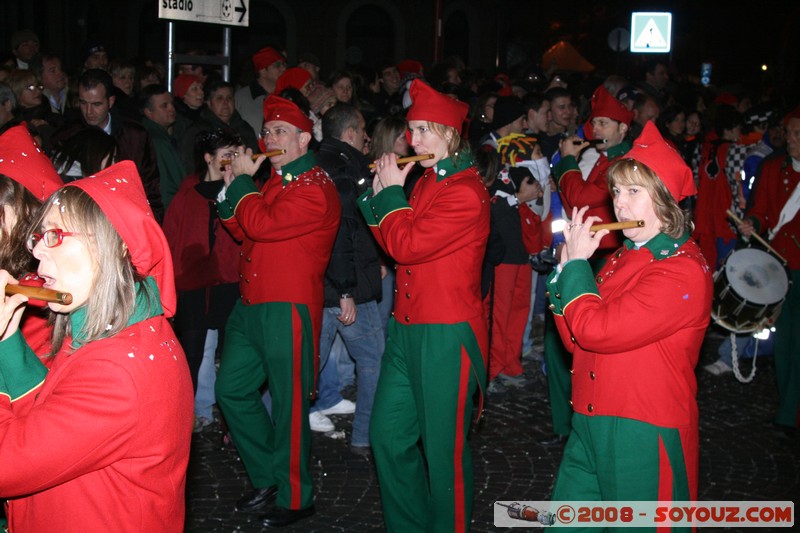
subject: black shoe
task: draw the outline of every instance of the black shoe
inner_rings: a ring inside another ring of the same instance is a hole
[[[545,439],[538,441],[541,446],[548,447],[563,446],[566,442],[569,436],[565,435],[561,435],[555,434]]]
[[[315,512],[314,504],[306,508],[294,510],[276,506],[259,518],[262,522],[263,526],[268,527],[284,527],[304,518],[312,516]]]
[[[254,490],[246,494],[236,502],[236,509],[240,511],[250,511],[259,510],[273,499],[277,494],[278,490],[277,485]]]

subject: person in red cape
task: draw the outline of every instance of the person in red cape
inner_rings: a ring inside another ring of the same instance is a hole
[[[42,202],[64,184],[50,160],[36,144],[25,125],[21,124],[8,129],[0,137],[0,217],[0,266],[24,284],[36,285],[42,283],[35,274],[29,274],[35,267],[35,260],[25,248],[25,241],[28,236],[25,230],[26,224],[37,214]],[[47,324],[47,315],[42,302],[27,306],[20,326],[23,335],[35,353],[48,365],[53,360],[46,355],[50,352],[50,328]]]
[[[57,354],[49,371],[35,356],[18,330],[26,298],[23,294],[5,297],[0,312],[0,401],[0,497],[8,498],[7,515],[11,531],[91,531],[182,532],[184,523],[185,485],[192,427],[192,385],[183,351],[167,319],[174,313],[176,299],[171,258],[167,242],[148,205],[134,162],[123,161],[89,178],[73,181],[50,196],[33,222],[27,246],[39,263],[37,274],[46,281],[43,287],[72,294],[72,303],[48,303],[55,317],[52,351]],[[0,288],[16,281],[5,271],[0,271]]]
[[[698,415],[695,368],[710,317],[712,289],[711,272],[696,243],[690,237],[691,222],[677,203],[695,191],[691,172],[678,153],[665,142],[652,122],[648,122],[631,150],[608,168],[608,183],[618,221],[643,220],[645,226],[624,230],[625,242],[595,275],[587,260],[596,252],[608,230],[593,232],[589,228],[601,219],[587,215],[587,208],[573,209],[571,224],[564,230],[566,243],[559,265],[548,280],[549,300],[562,341],[572,354],[572,402],[575,412],[551,499],[556,500],[613,501],[630,500],[697,500],[698,458]]]
[[[425,170],[407,199],[402,187],[414,164],[398,167],[395,153],[383,154],[378,160],[372,188],[359,198],[359,207],[379,245],[396,261],[396,291],[393,317],[390,321],[370,426],[370,436],[377,467],[386,526],[389,531],[466,531],[471,523],[473,485],[471,457],[467,440],[475,391],[486,387],[486,361],[488,354],[488,332],[481,299],[481,268],[489,232],[490,210],[488,194],[461,133],[469,106],[443,95],[416,78],[408,88],[413,102],[407,113],[409,142],[417,154],[431,153],[434,157],[420,163]]]

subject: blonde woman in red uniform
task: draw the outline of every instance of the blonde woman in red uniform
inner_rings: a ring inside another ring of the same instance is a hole
[[[677,203],[695,191],[691,172],[678,153],[665,142],[652,122],[648,122],[631,150],[608,168],[608,183],[618,221],[644,220],[644,226],[624,230],[624,245],[611,255],[596,277],[587,261],[597,250],[608,230],[589,231],[600,217],[586,216],[587,208],[574,208],[560,265],[548,281],[549,296],[562,342],[573,353],[572,380],[572,402],[575,413],[554,489],[552,500],[666,500],[696,500],[698,468],[698,413],[694,370],[709,320],[712,294],[711,274],[697,244],[690,238],[691,223]]]
[[[149,206],[133,161],[123,161],[93,176],[72,182],[51,195],[34,221],[26,246],[39,262],[38,275],[46,281],[43,287],[72,294],[72,300],[47,304],[56,316],[52,352],[56,354],[49,371],[39,362],[17,328],[24,309],[23,295],[6,296],[0,309],[0,427],[0,497],[6,497],[10,531],[56,531],[80,533],[91,531],[183,532],[186,471],[191,443],[193,394],[185,356],[167,319],[174,312],[176,299],[171,258],[167,242]],[[6,271],[0,271],[0,288],[15,282]]]
[[[395,153],[384,154],[378,161],[372,189],[360,198],[359,205],[380,245],[396,262],[396,289],[393,319],[389,321],[387,341],[371,421],[370,435],[380,483],[386,527],[390,531],[465,531],[469,528],[472,506],[472,465],[467,439],[475,391],[485,386],[485,366],[488,349],[487,328],[481,302],[480,275],[489,229],[489,197],[465,141],[460,134],[469,106],[437,92],[419,80],[414,80],[408,90],[413,102],[407,114],[409,143],[417,154],[433,154],[433,158],[419,163],[425,170],[407,200],[402,188],[413,164],[398,167]]]

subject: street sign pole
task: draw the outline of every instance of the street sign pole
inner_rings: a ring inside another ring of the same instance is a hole
[[[171,92],[175,73],[175,66],[181,64],[218,65],[222,67],[222,76],[225,81],[230,81],[231,30],[231,26],[249,27],[249,0],[224,0],[220,1],[204,0],[160,0],[159,7],[159,18],[168,19],[167,28],[167,87]],[[175,33],[174,20],[178,20],[223,25],[222,56],[175,54]]]

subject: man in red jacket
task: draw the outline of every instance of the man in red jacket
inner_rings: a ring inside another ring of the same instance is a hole
[[[766,232],[773,248],[787,260],[792,282],[776,323],[775,350],[775,365],[779,396],[779,404],[775,423],[789,434],[795,433],[800,425],[800,337],[797,326],[800,315],[800,227],[800,119],[800,106],[785,117],[784,124],[786,135],[786,155],[766,159],[762,164],[753,206],[747,213],[747,218],[738,228],[743,235],[748,236],[755,232]]]
[[[226,341],[216,386],[216,396],[255,491],[238,500],[239,510],[257,510],[277,495],[276,505],[261,518],[266,527],[281,527],[313,514],[313,489],[309,469],[310,450],[309,403],[314,390],[323,302],[323,278],[338,228],[341,209],[336,187],[308,150],[313,122],[292,102],[271,94],[264,102],[264,135],[268,151],[283,149],[285,153],[271,157],[272,174],[260,192],[251,178],[265,158],[251,159],[251,152],[242,148],[224,177],[225,186],[217,201],[220,218],[237,240],[241,240],[240,277],[241,300],[236,305],[226,326]],[[272,399],[272,420],[267,413],[258,390],[267,382]]]

